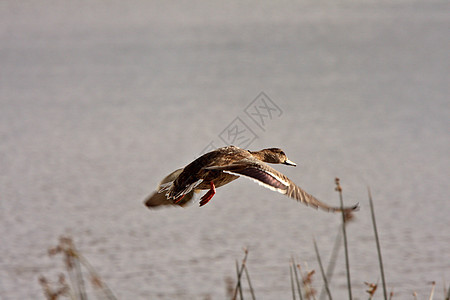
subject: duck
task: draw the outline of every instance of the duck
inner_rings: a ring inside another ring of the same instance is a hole
[[[165,177],[158,185],[155,192],[145,199],[144,203],[149,208],[154,208],[166,205],[184,206],[191,201],[195,194],[203,190],[208,190],[200,199],[199,203],[201,207],[207,204],[216,194],[216,188],[226,185],[242,176],[248,178],[269,189],[285,195],[313,208],[320,209],[330,212],[337,212],[342,211],[341,207],[333,207],[319,200],[302,189],[286,176],[267,164],[282,164],[290,166],[297,166],[294,162],[288,159],[284,151],[279,148],[268,148],[257,151],[247,150],[231,145],[222,147],[202,155],[183,168],[177,169]],[[360,208],[358,204],[343,208],[344,212],[349,212]]]

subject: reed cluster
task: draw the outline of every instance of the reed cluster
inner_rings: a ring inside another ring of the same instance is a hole
[[[315,270],[303,271],[301,265],[295,262],[294,258],[291,258],[289,265],[292,300],[314,300],[318,299],[323,300],[328,299],[333,300],[332,292],[329,285],[331,283],[339,251],[343,241],[347,282],[348,299],[353,300],[351,281],[351,272],[346,227],[354,218],[353,212],[343,211],[343,190],[340,184],[339,178],[335,178],[336,190],[339,194],[340,203],[342,211],[342,223],[336,236],[332,252],[326,270],[324,268],[318,245],[313,237],[313,243],[320,272],[323,283],[324,284],[317,299],[317,291],[313,288],[312,283],[315,274]],[[394,299],[394,293],[392,289],[388,294],[386,283],[380,243],[376,221],[375,213],[372,196],[368,187],[368,200],[370,205],[372,224],[374,235],[374,243],[377,250],[377,256],[381,281],[381,288],[379,288],[379,282],[374,283],[364,282],[367,287],[368,300],[372,300],[376,292],[381,289],[383,299],[388,300]],[[239,272],[237,278],[236,288],[231,299],[236,300],[243,300],[244,298],[242,287],[243,283]],[[430,294],[426,299],[433,300],[435,289],[435,282],[431,282],[432,286]],[[444,300],[450,300],[450,288],[444,287]],[[246,249],[242,266],[245,266],[248,254],[248,250]],[[417,292],[411,292],[412,299],[417,300]],[[251,288],[251,299],[255,299],[255,291]],[[250,278],[247,272],[246,277],[249,283]]]
[[[97,299],[117,300],[117,298],[88,261],[76,248],[73,241],[70,237],[61,237],[57,246],[48,250],[50,256],[62,254],[64,265],[70,281],[66,281],[66,275],[61,273],[57,281],[52,284],[45,276],[40,276],[39,281],[46,299],[51,300],[56,300],[62,297],[79,300],[85,300],[90,299],[86,291],[85,277],[82,268],[86,271],[88,280],[91,285]],[[319,295],[313,285],[315,270],[304,270],[300,264],[292,257],[289,263],[289,269],[292,300],[318,300],[333,299],[333,294],[330,287],[339,251],[343,242],[347,282],[348,298],[353,300],[351,281],[350,265],[346,227],[354,218],[354,213],[342,210],[342,223],[337,234],[327,267],[325,270],[316,240],[312,238],[323,286]],[[241,262],[236,260],[236,281],[231,276],[225,279],[227,299],[238,300],[248,299],[257,300],[251,281],[247,265],[249,250],[244,247],[244,256]],[[370,190],[368,188],[368,199],[370,206],[373,229],[381,282],[381,289],[378,282],[374,283],[366,282],[368,299],[372,299],[377,291],[381,290],[383,299],[390,300],[395,296],[393,290],[388,293],[386,285],[381,249],[372,197]],[[343,208],[343,190],[340,184],[340,180],[335,178],[336,190],[339,194],[341,208]],[[450,300],[450,288],[444,287],[444,300]],[[436,283],[432,281],[432,287],[428,299],[433,300]],[[411,293],[412,299],[417,299],[416,291]],[[249,286],[244,293],[244,285]]]
[[[85,300],[89,299],[85,282],[85,277],[83,274],[83,269],[87,272],[89,281],[98,299],[117,300],[117,299],[111,290],[106,284],[88,261],[76,248],[72,239],[73,238],[61,236],[58,245],[48,250],[49,256],[62,255],[66,272],[69,278],[69,282],[66,281],[64,272],[60,274],[55,288],[45,276],[40,276],[39,281],[47,300],[56,300],[62,297],[67,297],[71,299],[81,300]]]

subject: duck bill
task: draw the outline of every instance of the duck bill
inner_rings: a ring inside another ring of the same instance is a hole
[[[293,162],[288,159],[287,158],[283,164],[289,165],[292,166],[296,166],[296,163]]]

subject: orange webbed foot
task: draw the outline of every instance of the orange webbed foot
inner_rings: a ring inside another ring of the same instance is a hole
[[[205,205],[206,204],[212,199],[216,192],[215,186],[213,182],[210,182],[210,189],[206,194],[201,197],[200,202],[200,207]]]

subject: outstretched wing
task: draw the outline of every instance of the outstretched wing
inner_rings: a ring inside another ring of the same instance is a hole
[[[303,203],[308,206],[311,206],[315,208],[320,208],[326,211],[336,212],[341,211],[341,207],[332,207],[322,202],[299,187],[287,177],[274,169],[268,165],[257,160],[248,158],[226,166],[212,166],[205,169],[210,169],[221,170],[224,172],[235,175],[241,175],[249,178],[263,186],[270,189],[286,195]],[[351,207],[345,207],[343,211],[349,211],[357,209],[360,205],[356,205]]]

